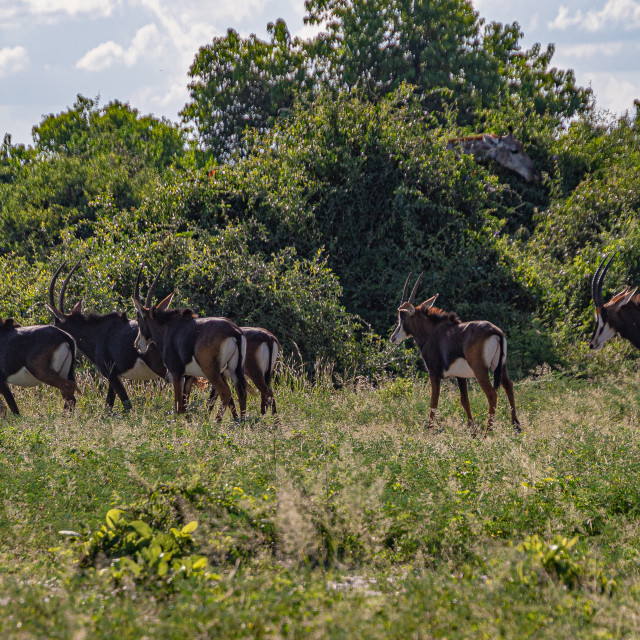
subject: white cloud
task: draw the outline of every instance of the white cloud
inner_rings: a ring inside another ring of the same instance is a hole
[[[93,16],[110,16],[115,6],[119,5],[119,0],[24,0],[31,14],[40,15],[48,15],[62,13],[74,16],[80,14],[90,14]]]
[[[631,46],[627,43],[619,42],[602,42],[600,43],[583,43],[575,45],[563,46],[562,51],[563,58],[574,59],[582,59],[594,57],[613,57],[622,54],[630,54],[633,50],[637,51],[640,45]]]
[[[141,58],[157,56],[160,37],[156,24],[148,24],[137,31],[129,47],[125,48],[114,41],[109,41],[102,43],[85,54],[76,64],[76,68],[86,71],[97,72],[110,68],[114,64],[123,64],[128,67],[135,65]]]
[[[609,27],[621,27],[627,30],[640,29],[640,0],[608,0],[603,8],[598,11],[592,9],[584,13],[579,9],[570,16],[570,9],[562,4],[559,8],[556,18],[547,25],[552,29],[565,30],[571,27],[576,27],[591,32],[597,32]]]
[[[607,73],[589,73],[592,86],[596,95],[597,106],[603,108],[607,109],[614,113],[620,114],[627,110],[633,111],[633,100],[640,97],[640,73],[621,74],[617,77]]]
[[[17,46],[11,48],[7,47],[0,50],[0,77],[6,76],[10,74],[19,72],[27,67],[29,60],[27,49],[22,46]]]

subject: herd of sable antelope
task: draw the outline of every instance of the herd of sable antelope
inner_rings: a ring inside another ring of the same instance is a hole
[[[271,385],[272,375],[280,350],[279,340],[264,328],[240,327],[227,318],[199,318],[191,309],[169,309],[173,294],[153,306],[153,293],[163,269],[156,276],[148,291],[144,305],[140,298],[141,266],[136,279],[134,294],[137,320],[128,320],[126,313],[95,314],[83,312],[81,300],[69,312],[65,312],[65,293],[71,277],[79,266],[79,261],[69,272],[61,286],[57,306],[54,297],[56,282],[65,264],[55,272],[50,283],[48,308],[53,315],[55,326],[21,326],[12,319],[0,320],[0,390],[12,412],[18,414],[18,408],[9,385],[32,386],[46,384],[60,389],[66,410],[74,410],[77,387],[75,378],[76,346],[91,361],[108,383],[106,405],[112,408],[117,394],[126,410],[131,406],[122,379],[139,380],[167,379],[173,383],[176,411],[184,414],[193,383],[197,377],[206,378],[212,387],[208,403],[210,411],[219,395],[221,402],[216,418],[220,421],[228,406],[235,419],[239,418],[228,382],[234,384],[240,406],[240,417],[245,417],[247,393],[246,375],[253,383],[261,395],[261,413],[265,414],[269,406],[276,416],[276,404]],[[6,415],[6,408],[2,402],[0,411]]]
[[[82,311],[82,300],[66,314],[64,300],[69,280],[79,266],[79,261],[69,272],[61,285],[58,306],[54,300],[55,286],[64,264],[55,272],[50,283],[48,308],[53,313],[55,326],[21,326],[12,319],[0,319],[0,389],[12,413],[20,413],[9,385],[30,386],[46,384],[60,389],[66,410],[74,410],[77,387],[74,372],[77,346],[108,381],[106,404],[112,408],[117,394],[126,410],[131,404],[121,379],[140,380],[165,379],[173,383],[175,408],[178,413],[185,413],[193,384],[197,378],[205,378],[211,385],[208,407],[212,410],[219,396],[221,403],[215,420],[220,420],[228,406],[235,420],[246,416],[247,376],[261,394],[261,415],[271,407],[273,415],[277,415],[275,398],[271,386],[274,368],[281,349],[277,338],[264,328],[241,327],[225,317],[199,317],[190,309],[169,309],[174,293],[153,305],[153,294],[163,269],[158,272],[148,290],[144,305],[140,297],[141,266],[136,278],[133,300],[138,319],[129,321],[125,313],[87,314]],[[513,385],[507,373],[507,342],[501,329],[487,321],[462,322],[454,312],[446,312],[434,306],[437,294],[415,307],[414,303],[420,279],[420,275],[407,299],[410,273],[404,287],[396,325],[390,340],[397,345],[411,335],[418,346],[431,383],[431,397],[428,427],[433,426],[443,378],[456,377],[462,402],[472,434],[476,429],[469,402],[467,378],[476,378],[487,398],[489,409],[485,435],[492,429],[497,402],[497,391],[502,385],[508,398],[513,429],[519,433],[521,429],[516,412]],[[603,281],[614,255],[603,258],[592,279],[592,289],[596,326],[589,344],[592,349],[599,350],[607,340],[619,334],[640,349],[640,298],[635,289],[626,288],[604,304],[602,292]],[[540,174],[509,126],[508,135],[485,134],[447,140],[447,148],[457,153],[472,154],[475,159],[495,161],[529,181],[540,180]],[[228,382],[234,386],[240,407],[239,417]],[[0,398],[0,414],[5,415],[7,410]],[[491,384],[490,370],[495,378]]]
[[[225,317],[198,317],[190,308],[169,309],[174,293],[153,305],[153,294],[163,269],[156,274],[143,304],[140,295],[140,282],[144,265],[138,270],[133,298],[138,319],[130,321],[125,313],[96,314],[83,312],[81,300],[69,312],[65,312],[65,293],[71,277],[80,266],[78,261],[61,284],[57,306],[55,302],[56,282],[65,265],[58,268],[51,280],[47,307],[53,315],[55,325],[21,326],[12,319],[0,319],[0,390],[14,415],[19,411],[9,385],[34,386],[45,384],[58,388],[62,394],[65,410],[73,411],[77,386],[75,378],[76,348],[80,349],[108,382],[106,405],[112,408],[117,394],[125,410],[131,406],[122,379],[139,380],[165,379],[173,383],[175,410],[184,414],[195,378],[205,378],[211,386],[208,407],[212,410],[218,396],[221,403],[215,419],[219,422],[228,406],[235,420],[246,417],[247,376],[261,394],[261,415],[270,408],[276,417],[276,404],[271,384],[274,368],[281,349],[278,339],[264,328],[241,327]],[[513,385],[507,370],[507,342],[501,329],[486,320],[462,322],[454,312],[447,312],[434,306],[438,293],[418,305],[414,304],[421,273],[407,298],[410,273],[404,285],[397,323],[390,339],[395,345],[412,336],[419,349],[431,382],[431,398],[428,426],[433,427],[442,378],[456,378],[470,430],[474,434],[476,429],[469,402],[467,378],[476,378],[488,401],[489,411],[484,436],[492,429],[500,385],[504,388],[509,404],[513,429],[519,433],[521,429],[516,412]],[[626,288],[605,303],[602,292],[604,279],[614,255],[604,257],[591,280],[596,325],[588,346],[595,350],[601,349],[605,342],[618,334],[640,348],[640,298],[635,289]],[[241,414],[236,409],[229,383],[235,387]],[[6,408],[0,399],[0,410],[5,416]]]

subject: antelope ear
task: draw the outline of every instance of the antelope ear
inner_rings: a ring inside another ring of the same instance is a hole
[[[66,319],[63,314],[58,313],[56,309],[53,308],[50,304],[46,303],[45,302],[45,307],[53,314],[55,318],[60,319],[58,320],[63,321]]]
[[[161,311],[165,311],[169,306],[176,292],[172,292],[155,307],[155,309]]]
[[[422,303],[420,306],[426,310],[430,309],[434,306],[435,302],[439,295],[440,294],[436,294],[430,298]]]
[[[81,314],[82,312],[82,304],[83,300],[81,298],[75,305],[72,309],[71,312],[73,314]]]
[[[134,305],[136,309],[136,310],[139,315],[144,316],[145,307],[134,297],[133,298]]]
[[[628,287],[612,298],[612,300],[605,306],[607,306],[617,311],[623,306],[630,302],[634,295],[636,294],[638,287],[631,289]]]

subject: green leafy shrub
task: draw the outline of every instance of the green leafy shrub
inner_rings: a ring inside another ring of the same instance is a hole
[[[546,542],[536,535],[526,537],[517,548],[527,556],[529,564],[528,569],[523,562],[518,567],[518,573],[521,581],[525,583],[536,582],[536,578],[532,577],[532,571],[543,571],[546,575],[570,588],[576,588],[585,585],[596,585],[597,590],[601,593],[611,595],[617,588],[615,580],[608,578],[601,569],[596,567],[594,563],[590,563],[585,557],[577,555],[574,548],[578,540],[578,537],[569,538],[557,534],[550,542]]]
[[[108,572],[117,585],[128,577],[141,584],[159,586],[166,589],[176,578],[188,578],[194,576],[203,576],[208,562],[204,556],[193,554],[195,543],[192,534],[197,528],[197,522],[193,521],[188,523],[180,529],[171,526],[168,532],[158,531],[142,520],[128,518],[123,510],[111,509],[106,515],[106,523],[90,535],[90,539],[82,544],[79,565],[82,569],[92,567]]]

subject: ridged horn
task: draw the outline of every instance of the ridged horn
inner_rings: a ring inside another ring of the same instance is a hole
[[[64,312],[56,306],[54,299],[55,285],[58,277],[61,272],[65,267],[67,263],[66,261],[62,263],[53,276],[49,288],[49,305],[51,309],[58,318],[64,317]]]
[[[405,282],[401,299],[400,304],[404,303],[406,299],[406,296],[409,282],[412,276],[413,272],[411,271],[408,276]]]
[[[138,271],[135,283],[134,292],[134,299],[140,302],[140,279],[145,265],[146,264],[142,263],[141,264]]]
[[[153,297],[154,291],[160,277],[166,266],[166,262],[161,268],[155,277],[148,291],[145,304],[146,308],[151,308]]]
[[[82,260],[82,258],[76,262],[76,263],[70,271],[63,282],[60,292],[59,299],[59,305],[60,309],[64,312],[64,300],[67,287],[71,278],[74,273],[78,268]]]
[[[417,292],[418,286],[423,274],[423,272],[421,272],[416,281],[413,288],[409,298],[408,301],[409,304],[413,304]]]
[[[603,281],[611,263],[617,252],[616,250],[610,257],[608,254],[604,256],[592,280],[592,296],[595,307],[600,307],[604,306],[604,301],[602,293]]]

